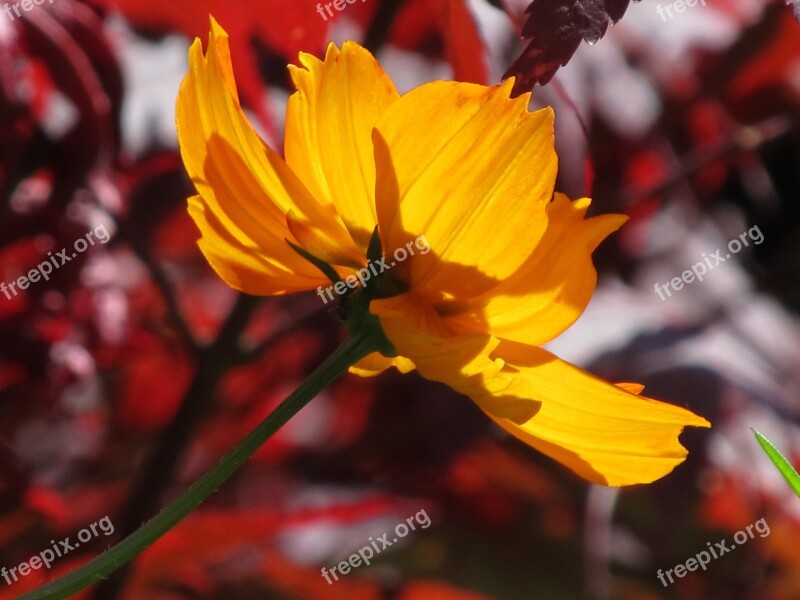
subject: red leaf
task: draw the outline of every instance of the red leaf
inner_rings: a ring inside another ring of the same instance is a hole
[[[751,105],[754,94],[764,94],[779,97],[797,98],[792,88],[797,67],[794,65],[800,64],[800,44],[798,44],[798,27],[789,14],[782,11],[769,18],[775,24],[763,39],[767,42],[756,51],[752,51],[747,54],[747,59],[725,82],[725,93],[735,102],[743,105],[741,109],[737,108],[736,116],[749,121],[765,118]]]
[[[513,94],[519,95],[532,89],[534,85],[547,83],[559,68],[567,63],[577,49],[582,40],[586,40],[590,45],[595,43],[605,34],[610,22],[615,23],[622,17],[628,7],[628,0],[534,0],[526,10],[528,17],[522,31],[522,36],[530,41],[523,53],[509,68],[504,77],[517,76]]]
[[[448,0],[446,3],[444,19],[446,23],[444,30],[447,57],[454,70],[454,76],[456,80],[482,84],[488,83],[489,76],[486,61],[484,44],[481,38],[474,18],[464,0]]]
[[[169,348],[157,343],[153,343],[141,348],[134,348],[135,352],[128,361],[121,381],[122,385],[115,408],[117,419],[120,427],[128,431],[139,432],[165,426],[171,420],[178,408],[192,374],[188,361]]]
[[[438,58],[442,55],[452,67],[454,80],[483,84],[489,84],[489,75],[486,58],[486,50],[474,17],[465,0],[413,0],[406,3],[394,22],[392,32],[392,42],[401,48],[414,50]]]

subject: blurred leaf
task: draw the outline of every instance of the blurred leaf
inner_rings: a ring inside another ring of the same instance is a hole
[[[392,25],[391,41],[395,46],[421,52],[426,55],[441,56],[452,66],[454,79],[461,81],[488,85],[490,77],[487,62],[486,46],[481,36],[476,17],[466,0],[408,0],[398,14]]]
[[[469,8],[464,0],[449,0],[443,8],[445,25],[444,30],[447,57],[453,67],[455,79],[476,83],[488,83],[488,72],[485,46],[481,38],[476,21]]]
[[[800,476],[797,472],[784,456],[780,453],[770,441],[757,431],[753,429],[756,439],[768,456],[780,471],[789,483],[797,495],[800,496]]]
[[[530,41],[523,53],[509,68],[504,77],[516,76],[514,96],[531,90],[535,84],[546,84],[559,68],[567,63],[583,40],[592,45],[605,35],[609,22],[614,23],[620,20],[627,8],[629,0],[534,0],[525,11],[528,16],[522,30],[522,36]]]
[[[800,0],[786,0],[787,6],[791,6],[796,20],[800,23]]]
[[[733,108],[733,114],[736,119],[752,122],[786,110],[795,110],[800,104],[800,98],[794,90],[796,85],[796,65],[800,59],[800,50],[798,25],[787,11],[779,5],[773,5],[766,10],[760,21],[744,31],[742,37],[724,55],[719,65],[704,80],[705,88],[721,94],[727,102],[737,104]],[[796,0],[798,9],[800,13],[800,0]]]

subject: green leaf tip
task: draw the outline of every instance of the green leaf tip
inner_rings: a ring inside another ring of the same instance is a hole
[[[800,497],[800,475],[791,464],[777,449],[770,441],[759,432],[753,428],[751,428],[759,444],[781,473],[788,482],[796,494]]]

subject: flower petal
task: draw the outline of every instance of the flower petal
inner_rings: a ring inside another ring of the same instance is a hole
[[[288,277],[286,270],[272,262],[262,253],[246,247],[224,227],[199,195],[189,198],[189,212],[201,233],[201,238],[198,242],[199,247],[213,269],[230,287],[253,295],[270,295],[296,292],[327,284],[327,279],[317,271],[312,272],[310,278],[298,275]]]
[[[373,377],[392,367],[397,368],[399,372],[404,374],[415,370],[415,365],[411,361],[403,357],[399,357],[390,358],[377,353],[373,353],[364,358],[349,369],[349,372],[362,377]]]
[[[370,311],[379,316],[384,331],[402,359],[394,364],[402,371],[414,366],[420,374],[427,379],[444,383],[461,393],[469,396],[485,410],[516,422],[525,422],[535,414],[539,407],[537,401],[513,393],[514,379],[502,372],[504,361],[489,357],[500,341],[486,334],[470,334],[447,337],[440,318],[426,302],[422,301],[411,292],[386,300],[372,301]]]
[[[489,333],[500,338],[530,345],[541,345],[553,339],[573,324],[585,309],[595,289],[597,276],[591,258],[592,253],[602,240],[628,220],[624,215],[605,215],[583,219],[591,200],[585,198],[571,202],[562,194],[557,193],[548,207],[548,226],[543,238],[530,257],[517,272],[488,292],[458,307],[442,308],[450,315],[446,322],[455,329],[462,332],[473,331]]]
[[[546,207],[552,196],[558,162],[553,145],[553,114],[550,108],[528,113],[529,94],[509,100],[513,80],[494,87],[454,82],[436,81],[416,88],[391,105],[377,123],[374,137],[377,171],[378,218],[384,248],[389,252],[424,234],[433,252],[410,259],[410,286],[433,299],[479,295],[513,273],[527,259],[547,228]]]
[[[642,387],[632,384],[612,385],[574,366],[539,348],[504,342],[495,353],[506,361],[506,368],[519,382],[518,387],[528,396],[541,401],[541,409],[535,417],[522,424],[489,414],[501,427],[519,439],[560,462],[590,482],[614,486],[651,482],[669,473],[686,458],[687,452],[677,438],[685,426],[710,427],[707,421],[685,409],[631,393]]]
[[[290,97],[287,108],[285,146],[287,162],[318,200],[334,205],[362,249],[366,249],[371,234],[377,223],[375,208],[375,161],[371,136],[373,127],[380,116],[400,95],[375,58],[365,49],[353,42],[345,42],[340,52],[332,42],[328,47],[324,62],[309,54],[301,53],[299,59],[302,67],[290,65],[289,69],[297,91]]]
[[[314,224],[318,234],[330,240],[328,244],[343,248],[355,257],[360,254],[332,209],[318,204],[280,157],[262,142],[247,120],[240,106],[231,66],[227,35],[212,18],[207,54],[203,55],[201,41],[195,40],[189,54],[190,69],[180,88],[176,109],[179,141],[184,164],[204,204],[203,211],[193,210],[193,215],[205,215],[203,224],[198,223],[208,236],[217,236],[203,245],[207,248],[222,246],[219,230],[225,230],[247,252],[258,255],[257,262],[267,261],[273,268],[262,273],[260,281],[239,280],[240,289],[247,291],[258,289],[263,293],[282,293],[299,285],[324,280],[313,266],[299,256],[284,241],[293,238],[286,223],[286,214],[293,210],[297,219]],[[211,213],[219,227],[209,227]],[[223,260],[223,254],[215,253],[217,261]],[[291,281],[296,274],[300,279]]]

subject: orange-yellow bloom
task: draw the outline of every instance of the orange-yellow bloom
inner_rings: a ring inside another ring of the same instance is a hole
[[[471,398],[503,429],[593,482],[616,485],[650,482],[668,473],[687,456],[677,438],[685,426],[709,427],[708,421],[684,409],[641,396],[642,387],[634,384],[611,385],[540,348],[570,326],[584,310],[597,283],[590,253],[626,220],[618,214],[585,219],[589,199],[571,200],[553,191],[557,169],[551,109],[528,112],[529,94],[511,100],[512,80],[490,87],[442,80],[425,84],[401,96],[371,53],[353,42],[328,47],[324,61],[304,53],[290,71],[297,90],[288,101],[285,132],[285,159],[264,144],[249,124],[239,103],[225,32],[213,19],[207,53],[197,39],[190,49],[190,70],[181,87],[177,105],[178,134],[185,166],[199,194],[189,199],[189,210],[201,232],[199,246],[216,272],[232,287],[253,295],[284,294],[330,285],[324,274],[288,245],[288,241],[332,266],[341,278],[367,265],[367,252],[375,226],[386,255],[424,234],[431,251],[411,256],[386,274],[399,292],[372,300],[370,306],[399,356],[370,355],[351,370],[367,377],[392,366],[444,383]]]

